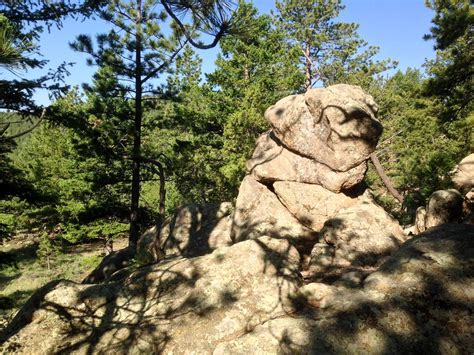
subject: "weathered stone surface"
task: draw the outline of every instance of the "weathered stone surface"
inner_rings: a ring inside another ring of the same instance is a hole
[[[335,193],[328,190],[321,186],[309,184],[284,181],[273,183],[273,188],[281,203],[287,208],[289,212],[299,220],[302,224],[315,231],[320,231],[326,221],[342,210],[360,203],[361,200],[355,196],[350,196],[343,193]]]
[[[474,271],[474,226],[455,224],[445,224],[429,230],[403,244],[378,270],[367,277],[359,289],[313,283],[300,288],[298,292],[300,299],[305,299],[309,309],[292,316],[287,315],[264,323],[246,334],[219,344],[215,351],[219,354],[246,354],[250,353],[283,354],[395,354],[418,353],[443,354],[469,354],[474,347]]]
[[[242,240],[251,239],[264,235],[280,238],[286,238],[298,243],[314,242],[317,237],[317,233],[301,224],[281,203],[275,193],[266,186],[258,182],[251,176],[246,176],[242,182],[237,199],[232,228],[232,239],[237,242]]]
[[[364,93],[360,87],[342,84],[338,84],[324,89],[320,88],[308,90],[304,95],[295,95],[284,98],[266,110],[265,117],[270,123],[276,136],[289,149],[328,166],[333,170],[340,171],[346,171],[359,165],[366,160],[373,151],[382,132],[382,125],[376,120],[377,107],[371,96]]]
[[[137,244],[137,252],[136,257],[138,262],[142,265],[150,264],[155,263],[164,258],[165,254],[161,248],[159,241],[159,229],[157,226],[153,226],[144,232],[140,237]]]
[[[287,149],[275,138],[271,132],[267,132],[258,138],[252,158],[247,161],[247,169],[252,176],[257,180],[264,183],[270,183],[276,181],[293,181],[320,185],[334,192],[349,189],[363,180],[367,167],[367,163],[363,162],[353,168],[343,172],[334,170],[324,164],[297,154]]]
[[[232,219],[231,214],[234,206],[229,202],[224,202],[220,204],[210,204],[206,205],[190,204],[185,205],[178,208],[173,217],[166,221],[159,232],[156,227],[152,227],[141,236],[137,246],[137,258],[143,264],[147,264],[157,262],[166,256],[178,256],[191,257],[203,255],[223,246],[227,246],[232,244],[230,236]]]
[[[309,272],[307,275],[308,278],[314,277],[316,275],[320,275],[324,274],[333,267],[335,250],[334,246],[328,244],[324,242],[314,244],[310,255]]]
[[[425,231],[426,229],[426,208],[424,207],[418,207],[416,211],[415,219],[414,234],[419,234]]]
[[[221,343],[247,333],[260,324],[294,311],[293,297],[300,285],[300,277],[297,269],[299,254],[286,240],[265,237],[218,249],[211,254],[190,259],[179,259],[142,268],[136,271],[126,281],[102,285],[81,285],[64,281],[52,286],[52,290],[35,295],[35,301],[24,307],[0,337],[0,343],[8,338],[1,349],[6,352],[49,354],[54,353],[143,353],[186,353],[209,354]]]
[[[465,193],[466,192],[474,188],[474,152],[460,161],[454,170],[454,173],[452,177],[453,182],[457,188]]]
[[[233,341],[233,348],[255,344],[258,338],[267,340],[265,344],[268,353],[280,353],[284,352],[313,353],[316,345],[319,353],[344,354],[388,354],[413,353],[469,354],[474,347],[474,271],[474,226],[458,224],[445,224],[429,230],[403,244],[378,270],[367,277],[360,289],[312,284],[303,287],[308,304],[313,310],[312,314],[305,313],[306,317],[294,318],[284,317],[272,324],[265,324],[256,328],[254,332]],[[323,300],[320,307],[316,299]]]
[[[474,188],[473,188],[465,195],[464,200],[464,218],[462,222],[464,223],[473,224],[474,226]]]
[[[315,330],[315,326],[316,322],[305,317],[297,316],[292,317],[288,316],[271,320],[238,338],[219,344],[212,355],[221,355],[234,354],[238,355],[257,354],[328,354],[332,353],[330,348],[319,338]]]
[[[326,222],[320,234],[320,241],[312,250],[309,270],[311,275],[317,279],[327,279],[336,278],[348,272],[357,270],[365,271],[379,264],[399,247],[407,238],[396,220],[391,217],[384,209],[377,204],[366,194],[358,198],[358,204],[342,210]]]
[[[462,212],[463,199],[461,195],[457,190],[451,189],[447,190],[439,190],[434,192],[430,197],[427,204],[425,224],[426,228],[430,228],[436,226],[446,223],[460,221],[462,217]]]
[[[326,308],[335,296],[337,289],[333,286],[321,283],[310,283],[305,285],[298,289],[297,296],[301,298],[309,305],[318,308]]]

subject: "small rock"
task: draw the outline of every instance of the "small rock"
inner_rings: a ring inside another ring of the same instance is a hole
[[[336,288],[332,286],[326,284],[320,283],[310,283],[298,289],[298,296],[302,298],[305,302],[313,307],[318,308],[326,308],[330,304],[331,298],[336,294]]]
[[[455,222],[459,222],[462,217],[462,213],[463,199],[460,193],[454,189],[447,190],[440,190],[436,191],[430,196],[426,210],[426,221],[425,225],[427,229],[436,226],[446,223]]]

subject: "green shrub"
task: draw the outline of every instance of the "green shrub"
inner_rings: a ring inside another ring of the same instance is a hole
[[[98,220],[88,224],[81,225],[75,224],[68,224],[63,227],[59,237],[71,243],[75,243],[98,239],[109,239],[124,233],[128,230],[128,224],[107,220]]]

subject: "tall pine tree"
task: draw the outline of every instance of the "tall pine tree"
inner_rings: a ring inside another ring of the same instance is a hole
[[[283,30],[292,46],[298,49],[305,77],[304,91],[319,82],[325,85],[348,81],[349,76],[359,72],[366,76],[370,76],[381,72],[394,65],[390,60],[376,61],[374,57],[378,51],[377,47],[367,45],[365,41],[361,39],[357,33],[358,25],[354,23],[335,22],[340,12],[345,8],[341,0],[276,0],[277,12],[274,17],[277,26]]]
[[[223,165],[220,169],[227,183],[227,188],[230,196],[234,196],[245,171],[245,163],[254,148],[256,138],[269,128],[263,116],[265,110],[281,98],[297,92],[302,86],[304,80],[298,69],[298,51],[287,44],[283,32],[272,27],[271,17],[259,14],[253,5],[242,3],[239,9],[241,17],[246,18],[247,28],[246,36],[230,36],[224,39],[221,44],[222,52],[216,60],[216,70],[208,76],[209,82],[214,88],[213,110],[226,120],[222,122],[224,143],[222,149]]]
[[[114,0],[99,15],[114,27],[109,33],[98,36],[96,50],[90,37],[82,35],[72,45],[75,50],[90,54],[89,64],[112,67],[114,73],[126,88],[133,103],[133,141],[128,157],[132,163],[130,230],[129,242],[133,249],[136,245],[140,232],[139,202],[140,198],[140,169],[143,162],[152,160],[142,156],[142,127],[144,104],[158,94],[152,84],[154,79],[166,70],[188,42],[201,48],[209,48],[215,46],[218,40],[232,28],[232,20],[229,14],[229,5],[227,1],[185,2],[146,0],[136,0],[130,1]],[[160,25],[166,23],[167,14],[171,17],[174,30],[167,38],[161,31]],[[200,30],[213,35],[211,43],[205,44],[196,39]],[[185,24],[179,19],[188,17],[192,20],[190,25]]]

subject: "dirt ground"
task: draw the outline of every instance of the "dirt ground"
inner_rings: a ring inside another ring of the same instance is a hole
[[[27,234],[20,234],[0,244],[0,331],[11,320],[19,309],[36,290],[52,280],[65,279],[80,282],[98,265],[104,255],[104,241],[97,241],[85,244],[63,246],[60,251],[46,260],[38,258],[37,254],[39,242],[38,236]],[[127,238],[123,237],[114,240],[113,250],[119,250],[127,246]]]

